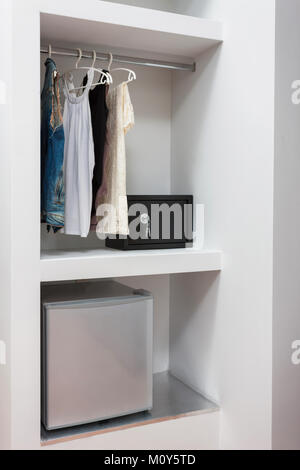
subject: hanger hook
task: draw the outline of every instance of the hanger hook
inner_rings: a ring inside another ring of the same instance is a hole
[[[95,64],[96,63],[97,55],[95,50],[93,50],[93,62],[91,67],[94,68]]]
[[[111,52],[109,54],[109,58],[108,71],[112,70],[111,69],[111,68],[113,61],[113,56]]]
[[[131,82],[136,80],[136,73],[134,71],[130,71],[129,77],[129,81]]]
[[[48,46],[48,55],[50,59],[52,56],[52,47],[50,43]]]
[[[82,50],[79,48],[77,49],[79,57],[78,58],[76,62],[76,65],[75,66],[77,70],[80,60],[81,62],[82,56]]]

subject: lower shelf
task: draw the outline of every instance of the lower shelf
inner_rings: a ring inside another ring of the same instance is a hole
[[[77,439],[85,438],[107,433],[166,421],[205,413],[214,412],[219,410],[218,406],[213,403],[194,391],[172,376],[167,372],[154,375],[154,385],[153,408],[150,412],[145,412],[114,419],[105,421],[71,428],[52,431],[46,431],[42,426],[41,445],[44,446],[57,444]]]
[[[222,268],[222,253],[218,251],[203,251],[195,248],[123,252],[116,250],[106,248],[97,250],[59,251],[43,251],[41,254],[41,281],[43,282],[107,278],[133,276],[153,275],[213,271],[220,271]]]

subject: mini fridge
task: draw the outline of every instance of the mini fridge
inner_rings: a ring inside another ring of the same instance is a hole
[[[136,290],[113,281],[92,281],[53,285],[44,285],[41,292],[42,304],[41,312],[42,324],[42,421],[47,431],[105,420],[151,409],[153,402],[152,362],[153,342],[153,298],[150,293],[142,290]]]

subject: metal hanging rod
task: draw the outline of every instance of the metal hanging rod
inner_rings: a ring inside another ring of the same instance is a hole
[[[177,70],[195,72],[196,68],[196,63],[186,64],[171,62],[166,62],[158,60],[152,59],[130,57],[130,56],[113,55],[114,61],[119,63],[137,65],[173,70]],[[74,57],[78,57],[78,52],[74,50],[68,49],[53,49],[51,52],[52,55],[57,56]],[[105,53],[97,52],[97,60],[104,61],[109,61],[109,54]],[[83,51],[82,58],[89,59],[93,59],[93,54],[87,51]],[[48,47],[42,46],[40,52],[42,54],[48,54]]]

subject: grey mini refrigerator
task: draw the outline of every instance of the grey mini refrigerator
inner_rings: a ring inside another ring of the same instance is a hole
[[[47,285],[42,287],[42,420],[46,430],[51,430],[100,421],[152,409],[153,400],[152,363],[153,341],[153,296],[146,291],[136,290],[112,281],[78,282],[73,284]]]

